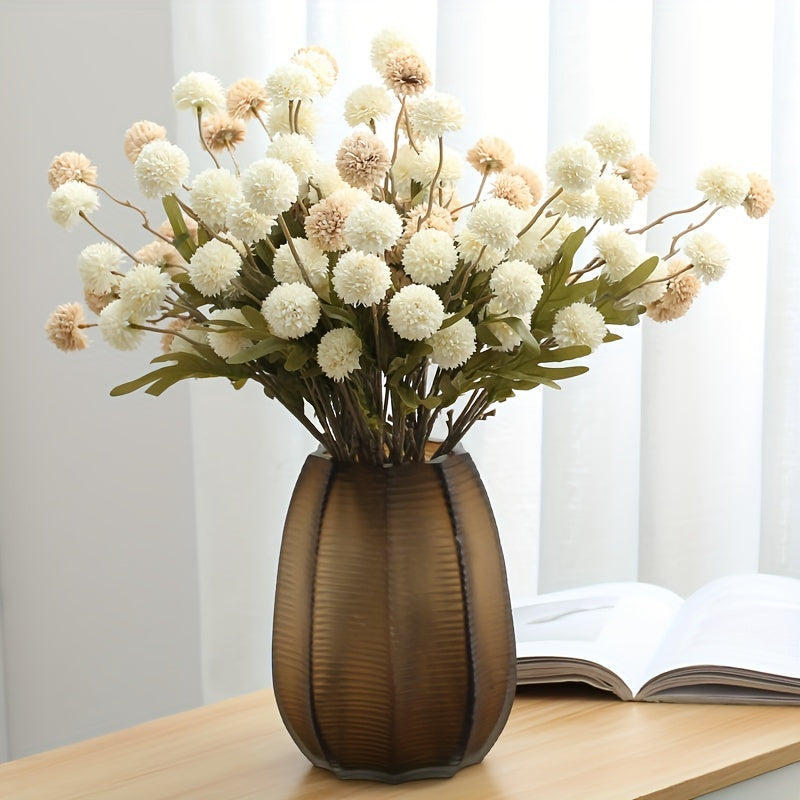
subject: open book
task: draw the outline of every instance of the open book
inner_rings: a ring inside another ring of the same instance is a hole
[[[514,610],[519,684],[581,681],[612,692],[624,700],[691,702],[800,704],[800,580],[764,574],[730,576],[713,581],[684,600],[668,590],[644,583],[610,583],[542,595]]]

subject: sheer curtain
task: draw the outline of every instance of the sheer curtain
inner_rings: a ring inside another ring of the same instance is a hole
[[[368,58],[369,39],[386,25],[408,33],[434,67],[437,88],[459,95],[467,110],[467,125],[449,143],[463,151],[480,135],[501,135],[514,145],[519,160],[542,172],[547,149],[580,136],[594,121],[623,120],[660,168],[660,183],[650,199],[647,218],[696,202],[695,175],[704,167],[717,162],[771,175],[779,202],[770,217],[743,225],[743,211],[719,214],[712,226],[734,254],[725,279],[704,290],[687,318],[660,326],[648,320],[591,356],[589,374],[566,382],[561,391],[532,391],[500,406],[496,418],[474,429],[467,441],[494,502],[508,563],[512,598],[591,581],[636,579],[658,582],[685,594],[718,574],[762,569],[800,576],[800,426],[800,344],[796,335],[800,284],[792,225],[796,208],[798,111],[791,95],[798,78],[798,9],[791,0],[603,0],[406,1],[402,7],[356,0],[315,0],[291,4],[173,0],[176,75],[198,67],[217,73],[225,83],[243,74],[264,75],[303,43],[328,47],[340,62],[339,86],[319,108],[328,124],[317,146],[329,157],[346,131],[340,105],[350,88],[372,79]],[[192,392],[200,547],[205,683],[209,700],[259,684],[268,668],[266,647],[280,521],[295,473],[311,444],[261,397],[231,399],[224,388],[199,385]],[[224,488],[207,464],[221,449],[235,489]],[[664,252],[666,235],[656,228],[647,244],[652,252]]]

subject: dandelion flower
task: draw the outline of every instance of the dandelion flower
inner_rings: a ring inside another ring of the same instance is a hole
[[[588,141],[577,141],[565,144],[553,150],[547,160],[546,169],[547,174],[552,183],[565,189],[581,191],[592,187],[599,176],[602,164],[596,151]]]
[[[451,278],[457,264],[458,256],[452,237],[448,233],[432,228],[426,228],[412,235],[403,252],[402,263],[405,271],[415,282],[431,286],[442,284]]]
[[[669,277],[664,294],[656,301],[647,305],[647,314],[656,321],[661,322],[670,321],[682,317],[688,310],[701,288],[701,284],[697,277],[690,271],[683,271],[691,264],[685,258],[675,257],[667,263],[667,273]]]
[[[209,314],[209,323],[228,322],[238,324],[229,326],[218,326],[218,329],[213,328],[208,331],[207,338],[209,345],[220,358],[227,359],[250,346],[252,342],[250,338],[241,332],[237,325],[249,327],[243,313],[238,308],[218,309]]]
[[[352,250],[341,255],[333,269],[333,288],[337,295],[346,303],[356,306],[370,306],[382,301],[391,285],[391,271],[385,262],[375,254]]]
[[[270,158],[274,158],[287,164],[293,169],[299,182],[307,181],[312,174],[318,161],[318,155],[312,142],[307,136],[295,133],[278,134],[268,146],[265,155]]]
[[[157,266],[149,264],[138,264],[124,276],[119,285],[119,297],[130,312],[131,317],[140,318],[146,318],[152,316],[158,312],[165,298],[170,282],[170,277]]]
[[[216,295],[229,288],[233,279],[238,276],[241,266],[241,257],[234,247],[217,239],[212,239],[197,249],[191,258],[187,268],[189,278],[193,286],[202,294],[210,297]]]
[[[523,317],[531,314],[541,297],[543,289],[543,280],[537,269],[527,262],[519,260],[511,260],[499,264],[493,272],[489,282],[489,286],[498,303],[504,307],[510,315]]]
[[[97,177],[97,169],[84,154],[70,151],[57,155],[52,161],[48,171],[48,179],[52,189],[56,189],[68,181],[80,181],[95,184]]]
[[[386,203],[371,200],[356,206],[348,216],[344,226],[344,234],[347,244],[354,249],[369,253],[380,253],[391,248],[397,241],[402,232],[402,221],[394,206]]]
[[[56,223],[69,230],[73,227],[82,215],[89,215],[99,207],[99,197],[95,190],[81,181],[67,181],[52,192],[48,201],[48,209],[52,218]]]
[[[498,137],[482,137],[466,152],[466,161],[481,174],[499,172],[508,168],[514,163],[514,153],[512,147],[504,140]]]
[[[194,178],[190,192],[190,202],[193,210],[202,221],[211,229],[217,231],[223,229],[226,223],[228,208],[243,196],[238,178],[227,170],[216,168],[211,168],[201,172]]]
[[[173,87],[172,92],[173,102],[177,110],[200,110],[210,113],[219,113],[225,110],[226,102],[224,89],[216,77],[206,72],[191,72],[178,80]]]
[[[643,154],[638,154],[625,161],[621,161],[619,165],[621,169],[620,176],[629,181],[640,200],[652,191],[657,181],[658,173],[656,166],[650,158]]]
[[[189,174],[190,168],[189,160],[184,151],[177,146],[167,141],[157,140],[147,144],[142,148],[134,166],[134,172],[139,188],[146,197],[150,198],[161,197],[178,191]]]
[[[595,239],[594,245],[601,258],[606,262],[603,269],[611,282],[617,282],[623,279],[644,260],[635,238],[620,228],[611,228],[600,232]]]
[[[203,117],[201,126],[203,138],[209,149],[215,152],[232,149],[245,140],[246,136],[246,124],[240,119],[234,118],[227,114],[214,114]]]
[[[79,274],[85,289],[93,293],[102,295],[109,293],[116,289],[120,279],[119,275],[114,273],[120,272],[124,256],[119,247],[107,242],[102,242],[87,246],[79,254],[77,264]]]
[[[296,174],[288,164],[273,158],[265,158],[254,162],[242,173],[241,180],[242,192],[248,203],[257,211],[267,216],[273,216],[288,210],[297,199],[299,186]]]
[[[566,347],[579,345],[588,347],[593,351],[601,344],[607,333],[604,319],[601,313],[592,306],[583,302],[578,302],[563,308],[556,313],[552,331],[559,347]]]
[[[400,289],[390,300],[388,306],[388,322],[392,329],[403,339],[414,341],[420,341],[428,338],[439,329],[445,317],[444,307],[437,293],[431,287],[415,284],[410,284]]]
[[[340,175],[350,185],[359,188],[370,188],[381,182],[388,172],[390,165],[390,159],[388,151],[380,138],[371,132],[363,131],[358,131],[344,139],[336,155],[336,165]]]
[[[634,143],[630,134],[624,126],[610,122],[600,122],[590,128],[585,137],[591,144],[604,162],[617,163],[630,157],[633,151]]]
[[[337,328],[329,331],[323,335],[317,348],[317,362],[325,375],[335,381],[341,381],[359,367],[359,362],[362,350],[362,344],[357,334],[351,328]]]
[[[770,209],[774,202],[774,192],[767,178],[757,173],[748,173],[747,177],[749,181],[749,191],[742,204],[748,216],[754,219],[758,219],[764,216]]]
[[[412,49],[394,50],[386,59],[382,71],[387,87],[400,97],[413,95],[422,93],[430,86],[431,80],[430,70],[422,58]]]
[[[350,127],[355,127],[360,124],[366,124],[386,117],[391,113],[394,101],[391,95],[381,86],[368,84],[358,87],[349,94],[344,103],[344,118]]]
[[[454,323],[435,332],[426,341],[432,348],[431,361],[443,369],[452,369],[463,365],[476,350],[476,331],[474,326],[467,318],[462,318]]]
[[[58,349],[66,352],[85,349],[89,343],[88,339],[82,328],[86,323],[83,308],[79,303],[61,304],[54,310],[48,319],[45,328],[48,338]]]
[[[123,145],[126,156],[131,163],[134,165],[143,147],[153,141],[161,141],[166,140],[166,129],[162,126],[156,123],[146,120],[142,120],[131,125],[124,135]]]
[[[318,82],[311,70],[298,63],[289,62],[273,70],[266,80],[265,87],[268,97],[276,104],[309,100],[319,93],[319,87]]]
[[[226,93],[226,106],[228,114],[235,119],[246,120],[264,112],[268,106],[268,100],[265,88],[261,83],[252,78],[246,77],[238,80],[229,86]]]
[[[412,127],[423,136],[433,138],[442,136],[446,133],[459,130],[463,126],[464,118],[464,110],[460,101],[454,96],[441,92],[430,91],[413,98],[407,104],[408,115]]]
[[[612,174],[607,174],[599,178],[594,187],[597,198],[597,213],[601,220],[613,225],[621,223],[627,220],[633,212],[638,197],[636,192],[631,185],[619,176]]]
[[[305,239],[297,238],[293,242],[293,246],[314,289],[319,293],[327,293],[330,272],[327,255],[314,244]],[[273,261],[273,273],[276,280],[281,283],[303,283],[305,280],[296,260],[289,243],[285,243],[277,249]]]
[[[321,314],[321,308],[317,296],[311,288],[301,283],[280,284],[273,289],[263,302],[261,312],[275,336],[285,339],[297,339],[307,334],[316,326]]]
[[[249,245],[262,240],[268,236],[275,222],[275,218],[261,213],[252,208],[242,196],[231,202],[227,210],[225,224],[230,234]]]
[[[489,198],[482,201],[471,210],[466,222],[466,227],[475,234],[476,239],[484,245],[500,250],[507,250],[517,243],[517,234],[520,228],[515,210],[506,200],[499,198]]]
[[[700,231],[690,236],[683,248],[683,252],[693,265],[695,271],[704,283],[709,283],[715,281],[722,277],[728,265],[729,255],[726,246],[710,232]]]
[[[101,312],[99,316],[99,327],[105,341],[114,348],[123,351],[133,350],[140,345],[145,333],[143,330],[131,327],[131,324],[135,324],[139,321],[132,317],[130,308],[121,299],[116,299],[107,305]]]

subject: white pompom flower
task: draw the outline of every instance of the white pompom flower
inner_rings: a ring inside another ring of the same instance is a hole
[[[373,38],[370,48],[370,59],[372,65],[378,73],[383,73],[387,59],[396,52],[402,50],[413,50],[413,46],[406,36],[397,30],[388,28],[382,30]]]
[[[443,150],[440,169],[440,159],[439,146],[437,142],[429,142],[422,147],[418,155],[412,150],[406,154],[407,162],[404,166],[410,178],[425,186],[429,186],[438,172],[437,185],[450,186],[458,182],[462,177],[464,165],[464,160],[461,154],[453,149],[445,146]]]
[[[518,211],[507,200],[500,198],[489,198],[480,202],[471,210],[466,221],[466,226],[474,235],[476,240],[485,246],[505,251],[517,244],[517,234],[520,229]]]
[[[347,243],[352,249],[370,253],[381,253],[391,248],[396,243],[402,232],[403,222],[393,205],[376,201],[368,201],[357,206],[348,216],[344,226],[344,236]]]
[[[467,264],[476,266],[477,271],[488,271],[492,269],[504,259],[506,254],[506,250],[486,246],[473,231],[468,228],[464,228],[457,235],[458,244],[457,248],[459,257]]]
[[[327,295],[330,272],[328,258],[322,250],[306,239],[296,238],[292,242],[313,289],[319,293]],[[305,279],[298,265],[289,243],[285,243],[276,250],[273,262],[273,273],[276,280],[280,283],[304,283]]]
[[[294,62],[289,62],[273,70],[267,78],[265,84],[266,91],[271,100],[276,104],[308,100],[319,94],[319,84],[313,72],[305,66]]]
[[[242,198],[241,186],[237,177],[226,169],[210,168],[200,173],[194,178],[190,192],[190,203],[193,211],[200,217],[201,221],[214,230],[221,230],[226,226],[228,210],[231,205]]]
[[[432,228],[426,228],[413,235],[404,249],[402,259],[404,269],[414,282],[434,286],[446,282],[452,275],[457,265],[458,255],[453,239],[448,233]]]
[[[543,216],[538,219],[519,239],[509,253],[510,258],[530,262],[537,270],[544,270],[551,266],[559,249],[566,239],[575,229],[574,221],[567,217],[562,217],[554,228],[551,220]],[[519,218],[521,225],[526,224],[529,217],[528,212],[522,211]]]
[[[324,374],[329,378],[335,381],[342,381],[352,372],[358,369],[362,348],[362,344],[357,334],[350,328],[336,328],[325,333],[322,337],[317,348],[317,361]]]
[[[81,181],[72,180],[64,183],[52,192],[48,201],[48,209],[53,220],[67,230],[72,229],[82,215],[88,216],[99,207],[99,200],[98,193],[92,188]]]
[[[607,121],[598,123],[591,127],[584,137],[588,140],[604,162],[618,163],[627,159],[633,155],[635,145],[632,136],[624,126],[617,123]]]
[[[660,259],[653,271],[644,283],[624,297],[622,302],[627,305],[633,304],[645,306],[658,301],[665,294],[667,287],[667,279],[669,275],[669,269],[667,263]],[[652,254],[643,254],[642,261],[651,257]]]
[[[721,278],[727,268],[729,260],[729,255],[726,247],[715,235],[706,231],[701,231],[689,236],[683,248],[683,252],[693,265],[695,271],[703,281],[708,284]]]
[[[551,182],[568,190],[582,191],[591,188],[599,176],[602,165],[600,158],[592,145],[587,141],[577,141],[565,144],[553,150],[547,160],[546,171]]]
[[[512,260],[501,263],[497,266],[492,274],[489,284],[495,298],[511,315],[523,317],[532,313],[542,295],[543,287],[543,280],[536,268],[526,261],[518,260]]]
[[[476,350],[476,330],[472,323],[466,318],[462,318],[454,323],[435,332],[426,341],[432,348],[431,361],[443,369],[452,369],[463,365]]]
[[[333,288],[337,295],[346,303],[356,306],[370,306],[383,300],[391,285],[391,272],[384,260],[374,254],[354,250],[342,253],[333,269]]]
[[[110,293],[119,285],[120,275],[114,274],[120,272],[124,256],[122,250],[117,246],[107,242],[100,242],[86,247],[80,252],[77,263],[78,271],[84,287],[87,291],[97,295],[104,295]]]
[[[582,345],[594,350],[601,344],[607,333],[604,319],[601,313],[592,306],[583,302],[576,302],[571,305],[561,309],[556,313],[552,331],[559,347]]]
[[[183,150],[176,145],[164,140],[156,140],[144,145],[134,165],[134,172],[137,183],[143,194],[149,198],[161,197],[178,191],[189,174],[190,168],[189,159]]]
[[[109,303],[99,314],[99,327],[102,335],[106,342],[116,349],[123,351],[133,350],[139,346],[144,336],[144,330],[131,327],[131,323],[135,323],[141,321],[132,317],[130,309],[119,298]]]
[[[290,166],[282,161],[272,158],[265,158],[254,162],[242,173],[241,180],[242,192],[248,203],[257,211],[267,216],[273,216],[288,210],[297,199],[299,186],[296,174]]]
[[[241,332],[237,325],[226,326],[219,325],[208,331],[207,338],[209,345],[220,358],[227,359],[252,345],[252,340]],[[248,327],[244,314],[237,308],[218,309],[209,314],[209,321],[212,323],[221,321],[235,323],[244,327]]]
[[[431,288],[423,285],[411,284],[400,289],[390,300],[388,306],[388,321],[390,326],[401,338],[413,341],[420,341],[428,338],[439,329],[445,317],[444,307],[437,293]]]
[[[551,207],[553,211],[571,216],[579,219],[583,219],[596,216],[598,208],[598,195],[594,188],[592,188],[582,191],[578,191],[570,190],[561,192],[552,203]]]
[[[322,314],[318,298],[313,289],[301,283],[289,283],[276,286],[262,303],[261,312],[266,320],[271,331],[277,337],[288,340],[300,338],[313,330]]]
[[[147,318],[158,312],[166,296],[171,281],[169,275],[157,266],[150,264],[138,264],[127,273],[119,284],[119,297],[130,312],[132,317],[141,318]]]
[[[244,198],[240,197],[232,202],[227,210],[225,224],[229,232],[245,244],[250,244],[263,240],[268,236],[275,221],[274,217],[265,215],[255,210]]]
[[[492,335],[498,340],[499,344],[495,345],[491,345],[492,348],[501,352],[510,352],[520,345],[522,340],[520,335],[505,321],[498,320],[486,322],[486,325]],[[486,316],[495,317],[508,318],[512,317],[501,304],[496,299],[492,299],[487,305],[485,310]]]
[[[360,124],[367,124],[372,120],[378,120],[388,116],[394,107],[394,98],[383,86],[367,84],[354,89],[347,97],[344,104],[344,118],[350,127],[355,127]]]
[[[284,133],[275,137],[269,145],[265,153],[268,158],[273,158],[288,164],[294,171],[299,182],[305,181],[314,173],[319,157],[311,139],[304,135],[296,133]]]
[[[601,258],[606,262],[603,269],[611,282],[618,282],[626,276],[644,260],[636,239],[621,228],[609,228],[599,233],[594,241],[594,245]]]
[[[234,247],[217,239],[212,239],[197,249],[190,259],[187,269],[190,281],[195,288],[205,296],[215,296],[229,288],[233,279],[237,277],[241,268],[241,257]]]
[[[407,105],[409,120],[414,130],[426,137],[440,137],[449,132],[457,131],[463,126],[464,118],[464,110],[460,101],[455,97],[447,93],[432,91],[428,91],[409,100]]]
[[[747,176],[729,167],[722,165],[717,165],[706,168],[699,173],[696,183],[697,189],[701,191],[709,202],[719,206],[733,207],[740,206],[750,191],[750,181]]]
[[[226,108],[226,100],[223,86],[215,76],[204,72],[191,72],[178,80],[173,87],[172,92],[173,102],[177,110],[186,110],[195,109],[214,114],[223,112]]]
[[[617,175],[607,174],[599,178],[594,187],[597,198],[597,214],[601,220],[612,225],[624,222],[631,216],[638,198],[637,194],[629,182]]]

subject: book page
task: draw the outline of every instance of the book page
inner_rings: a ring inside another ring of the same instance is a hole
[[[754,574],[727,577],[713,581],[689,597],[676,617],[673,627],[656,653],[649,669],[652,676],[676,669],[699,665],[726,667],[785,676],[800,680],[800,581],[779,576]]]
[[[644,681],[644,670],[682,604],[679,596],[663,588],[644,583],[608,583],[542,595],[523,605],[513,608],[518,660],[541,659],[542,673],[555,679],[555,672],[546,668],[548,660],[585,661],[598,664],[615,674],[635,693]],[[528,671],[533,678],[539,663],[530,665]],[[580,667],[572,665],[573,671],[568,675],[574,679]]]

